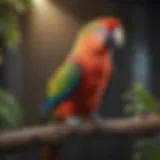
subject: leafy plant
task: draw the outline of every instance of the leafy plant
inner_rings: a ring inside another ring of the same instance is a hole
[[[144,138],[140,139],[135,142],[134,147],[135,152],[133,156],[133,160],[159,160],[160,158],[160,152],[159,154],[160,146],[160,136],[158,135],[150,138]]]
[[[0,132],[3,131],[8,130],[14,128],[20,127],[20,126],[22,122],[22,110],[21,110],[19,105],[15,98],[8,92],[3,90],[0,90]],[[0,158],[1,160],[5,160],[6,158],[6,156],[3,151],[2,153],[0,150]]]
[[[31,3],[31,0],[0,0],[0,34],[5,41],[9,48],[10,47],[14,47],[18,45],[21,39],[21,35],[18,20],[18,15],[25,11]]]
[[[18,103],[16,100],[11,94],[6,91],[2,90],[0,90],[0,131],[3,131],[9,129],[16,128],[14,127],[19,127],[22,122],[22,115],[23,115]]]
[[[146,114],[148,113],[157,111],[159,108],[159,104],[158,100],[155,99],[151,93],[140,84],[139,83],[135,83],[131,89],[131,90],[127,92],[123,95],[123,99],[124,99],[126,103],[125,111],[128,115],[130,113],[136,115],[141,115]]]
[[[126,103],[125,110],[125,111],[127,114],[131,114],[136,116],[139,115],[143,115],[147,114],[151,112],[157,112],[159,109],[159,103],[157,99],[146,89],[140,84],[138,83],[136,83],[131,89],[130,91],[126,93],[123,97]],[[144,138],[137,139],[134,144],[134,150],[135,152],[133,156],[133,160],[159,160],[160,158],[160,135],[155,135],[155,136]]]

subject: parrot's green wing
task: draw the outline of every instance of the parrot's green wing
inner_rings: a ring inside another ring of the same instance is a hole
[[[78,88],[81,81],[82,76],[82,72],[80,67],[81,66],[76,63],[65,63],[51,78],[48,84],[47,91],[47,97],[44,105],[44,109],[47,111],[57,106],[57,104],[65,100],[71,96],[76,90]]]

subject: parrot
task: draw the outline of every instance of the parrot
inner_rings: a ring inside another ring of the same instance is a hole
[[[73,47],[70,51],[66,58],[56,71],[52,74],[47,83],[46,96],[43,106],[43,114],[42,118],[45,121],[54,121],[56,120],[64,122],[71,127],[78,130],[78,126],[82,124],[82,119],[91,118],[95,124],[101,124],[101,119],[96,112],[98,109],[102,100],[104,92],[106,91],[112,78],[113,70],[114,72],[113,55],[115,50],[121,48],[124,44],[125,40],[124,27],[121,20],[115,17],[101,17],[90,21],[83,26],[75,38],[75,41]],[[46,147],[44,159],[50,160],[54,157],[51,156],[52,152],[51,146]]]

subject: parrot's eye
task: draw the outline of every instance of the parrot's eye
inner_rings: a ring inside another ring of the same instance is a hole
[[[99,34],[103,36],[105,36],[107,31],[106,30],[104,27],[100,27],[100,29],[99,27],[97,31],[98,33]]]
[[[99,39],[103,41],[104,41],[107,35],[107,31],[104,27],[100,27],[96,30],[96,34]]]

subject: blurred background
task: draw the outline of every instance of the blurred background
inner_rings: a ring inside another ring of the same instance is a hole
[[[104,116],[113,117],[118,117],[123,116],[123,107],[124,105],[121,96],[135,81],[139,81],[157,97],[159,97],[160,89],[158,86],[160,78],[159,70],[160,64],[159,52],[160,48],[159,41],[160,33],[159,31],[160,25],[158,16],[160,16],[158,2],[153,3],[137,1],[135,2],[131,0],[127,1],[85,0],[33,0],[32,9],[31,9],[17,17],[20,24],[22,35],[22,42],[18,47],[11,49],[6,45],[6,41],[2,38],[0,42],[0,47],[3,53],[4,61],[1,66],[0,71],[0,82],[2,87],[13,93],[24,111],[24,125],[31,125],[39,123],[40,115],[40,107],[44,99],[44,88],[47,80],[51,73],[55,71],[58,66],[64,59],[67,54],[70,50],[77,32],[81,25],[90,20],[97,17],[107,15],[119,16],[124,22],[126,28],[127,38],[126,44],[123,50],[119,51],[115,54],[114,61],[116,67],[111,85],[109,89],[106,93],[101,107],[99,113]],[[115,160],[120,159],[127,160],[132,159],[132,137],[122,136],[116,136],[92,136],[87,140],[83,137],[71,137],[64,145],[61,156],[61,160],[88,160],[86,159],[95,160],[100,159]],[[39,160],[39,149],[34,150],[29,150],[14,156],[9,156],[8,159]]]

